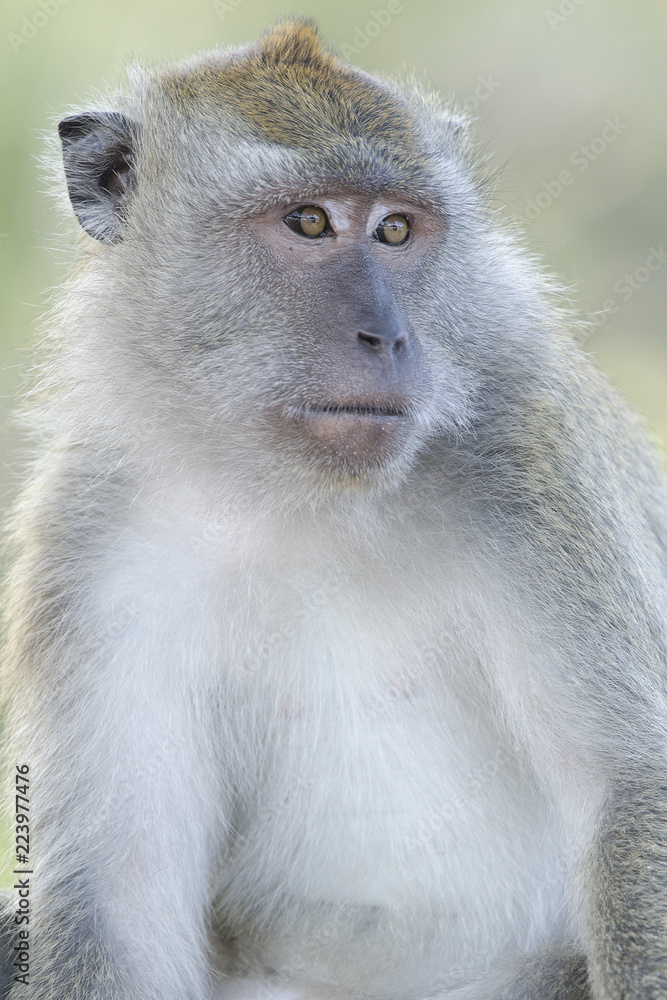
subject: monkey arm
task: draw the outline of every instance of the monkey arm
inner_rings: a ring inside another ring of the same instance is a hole
[[[565,670],[549,696],[562,713],[560,726],[572,755],[587,759],[588,775],[604,794],[576,876],[575,898],[592,996],[601,1000],[618,1000],[629,997],[656,1000],[667,995],[667,787],[665,783],[667,676],[667,594],[664,576],[667,498],[655,454],[643,442],[642,432],[622,401],[600,379],[595,406],[575,394],[568,412],[575,414],[568,429],[559,428],[560,446],[545,445],[537,464],[547,472],[539,490],[525,489],[534,509],[524,523],[534,534],[527,548],[536,564],[544,553],[551,564],[538,588],[546,625],[568,653]],[[600,448],[604,427],[609,433],[610,451]],[[548,990],[527,992],[526,996],[553,996]],[[525,472],[536,486],[536,466]],[[600,378],[589,370],[587,380]]]
[[[574,377],[558,383],[548,370],[511,406],[490,415],[479,444],[479,480],[474,467],[471,495],[483,497],[479,529],[505,541],[504,578],[518,588],[501,617],[511,621],[514,603],[531,622],[527,630],[517,618],[512,629],[526,646],[505,674],[495,676],[510,724],[553,787],[555,799],[575,817],[577,852],[573,913],[583,954],[587,956],[592,995],[596,1000],[651,999],[667,996],[667,903],[667,792],[664,779],[667,701],[667,599],[665,559],[667,496],[658,462],[633,414],[589,364],[574,353],[558,363]],[[511,970],[460,993],[460,999],[584,997],[577,975],[567,987],[569,960],[550,950],[512,976]]]
[[[593,1000],[588,981],[586,956],[578,949],[550,947],[535,955],[526,956],[491,972],[473,985],[447,992],[440,1000],[447,1000]]]
[[[66,492],[65,513],[47,524],[38,494],[31,497],[35,520],[26,528],[32,539],[13,576],[12,602],[25,605],[24,624],[9,635],[4,684],[15,688],[9,761],[30,764],[32,869],[30,995],[34,1000],[123,998],[197,1000],[206,995],[206,924],[212,875],[211,840],[221,799],[207,745],[210,735],[199,704],[182,686],[196,648],[177,642],[156,613],[155,582],[133,572],[140,541],[134,536],[105,560],[100,554],[108,527],[120,537],[112,505],[100,519],[94,486],[82,487],[80,470],[68,459],[59,477]],[[74,558],[54,574],[50,557],[62,547]],[[97,536],[99,547],[89,560],[80,561],[81,545]],[[10,995],[25,996],[24,987],[16,982]]]
[[[63,729],[41,726],[36,742],[16,741],[16,752],[30,764],[34,782],[33,820],[35,851],[32,900],[30,996],[40,1000],[84,996],[97,1000],[109,998],[199,998],[205,995],[204,918],[208,909],[211,862],[207,849],[212,789],[201,754],[195,767],[191,752],[202,734],[174,689],[148,704],[143,695],[142,663],[119,644],[112,655],[117,666],[121,657],[127,670],[116,691],[124,690],[122,711],[96,706],[97,732],[79,725],[66,762],[57,749],[68,744],[75,717],[81,709],[68,702],[75,688],[70,677],[54,709]],[[77,654],[71,647],[66,652],[70,664]],[[18,983],[15,995],[24,996]],[[105,669],[102,659],[95,669]],[[102,702],[109,695],[100,691]]]
[[[594,996],[614,1000],[629,997],[656,1000],[667,995],[667,902],[664,895],[667,882],[667,790],[663,772],[628,781],[614,792],[602,816],[599,831],[584,868],[582,894],[585,932],[589,957],[589,973]]]

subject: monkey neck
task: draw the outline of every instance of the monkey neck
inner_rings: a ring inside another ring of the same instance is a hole
[[[393,558],[397,553],[397,539],[401,539],[401,548],[414,553],[437,527],[426,523],[436,507],[424,504],[425,497],[437,487],[441,500],[438,521],[447,516],[446,492],[441,484],[431,484],[425,474],[420,477],[420,491],[415,491],[408,483],[385,489],[340,488],[298,497],[290,502],[273,502],[270,490],[217,488],[209,482],[152,473],[134,491],[130,516],[135,526],[163,526],[178,533],[200,551],[205,550],[224,559],[236,554],[249,564],[266,561],[305,566],[334,562],[339,558],[352,563],[383,553]],[[458,520],[453,504],[450,513],[451,529]]]

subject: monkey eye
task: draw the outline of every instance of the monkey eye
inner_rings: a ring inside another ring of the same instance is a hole
[[[410,232],[410,227],[408,219],[404,215],[398,214],[392,214],[383,219],[373,233],[372,239],[379,242],[392,245],[399,245],[405,243],[409,236]]]
[[[293,210],[285,217],[284,221],[289,228],[296,233],[312,239],[325,235],[329,235],[331,231],[328,218],[324,210],[318,206],[306,205]]]

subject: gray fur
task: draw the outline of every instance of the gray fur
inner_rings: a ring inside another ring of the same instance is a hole
[[[214,996],[487,1000],[654,1000],[667,996],[667,814],[664,782],[667,735],[667,490],[656,454],[641,425],[572,339],[556,290],[493,221],[477,180],[468,136],[434,96],[384,83],[338,63],[317,41],[311,25],[297,21],[244,50],[207,54],[175,67],[134,73],[129,92],[64,132],[65,171],[82,227],[99,240],[69,283],[49,322],[51,348],[33,417],[41,455],[13,519],[16,560],[8,584],[4,688],[10,696],[8,760],[31,763],[34,858],[31,986],[12,988],[10,1000],[206,1000]],[[408,199],[428,213],[439,236],[411,271],[359,245],[344,265],[286,269],[247,226],[247,218],[281,203],[318,203],[339,193],[371,203]],[[410,428],[388,459],[316,458],[280,430],[282,419],[323,388],[382,402],[402,391]],[[94,187],[111,143],[108,113],[131,126],[132,177],[111,189]],[[405,342],[409,365],[335,333],[380,318],[385,307]]]

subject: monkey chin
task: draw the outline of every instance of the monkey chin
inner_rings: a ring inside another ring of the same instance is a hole
[[[328,477],[341,486],[388,486],[413,453],[414,423],[405,412],[358,407],[322,408],[308,407],[290,418],[290,425],[311,462],[327,471]]]

